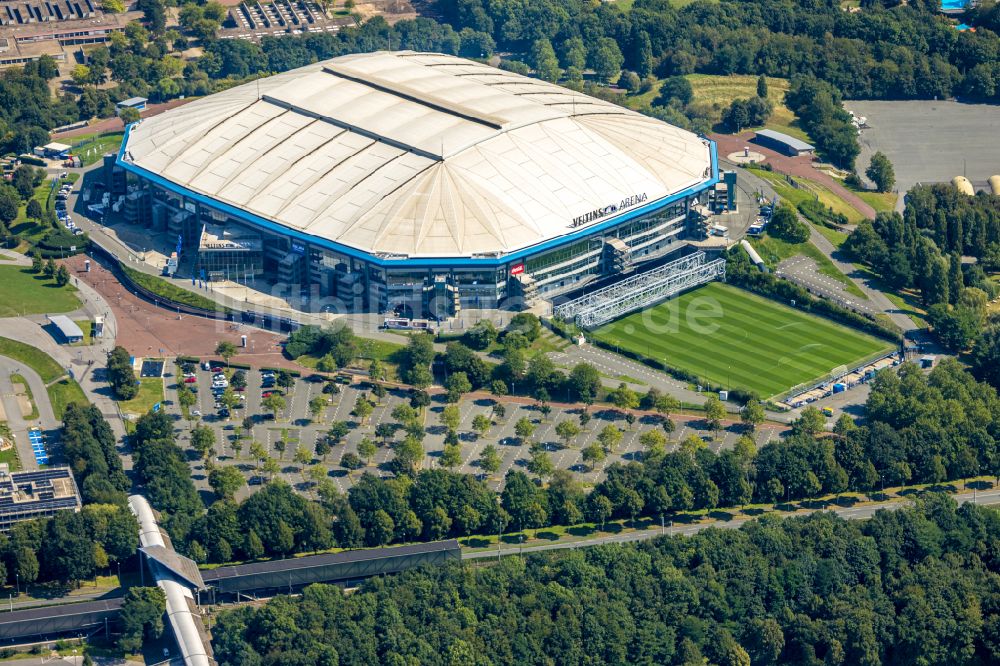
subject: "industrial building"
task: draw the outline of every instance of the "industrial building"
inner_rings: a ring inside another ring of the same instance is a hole
[[[56,512],[65,510],[80,511],[81,503],[76,484],[70,468],[63,466],[31,471],[7,472],[7,464],[0,464],[0,530],[5,532],[18,522],[53,516]]]
[[[801,140],[786,134],[772,130],[766,129],[755,131],[754,143],[790,156],[796,156],[812,154],[815,152],[815,147]]]
[[[227,90],[129,126],[116,162],[109,185],[147,193],[149,229],[178,239],[182,265],[232,278],[261,270],[271,281],[315,286],[322,295],[353,311],[401,311],[443,319],[465,308],[519,307],[539,297],[550,298],[604,278],[630,273],[685,248],[688,235],[705,233],[701,212],[728,205],[720,183],[714,142],[614,104],[548,83],[453,56],[411,52],[379,52],[338,57]],[[222,249],[205,243],[212,237],[239,239],[248,247]],[[192,261],[184,253],[215,254]]]

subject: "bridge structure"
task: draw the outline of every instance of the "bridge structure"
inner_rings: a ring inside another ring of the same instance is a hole
[[[624,279],[569,301],[556,305],[552,314],[565,321],[572,321],[582,328],[589,330],[633,312],[650,306],[688,289],[714,280],[725,279],[725,259],[709,260],[705,252],[697,251],[681,258]]]
[[[166,614],[185,666],[215,666],[211,645],[200,619],[192,590],[203,590],[205,586],[196,564],[175,551],[167,535],[160,530],[155,514],[146,499],[140,495],[133,495],[128,498],[129,508],[139,521],[140,555],[145,561],[159,588],[164,591],[166,598]]]

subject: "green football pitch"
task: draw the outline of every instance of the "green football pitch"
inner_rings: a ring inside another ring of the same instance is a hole
[[[641,312],[634,313],[593,331],[594,337],[610,344],[664,362],[669,366],[690,372],[721,387],[742,388],[757,392],[762,398],[773,397],[803,383],[819,380],[841,366],[850,366],[893,348],[892,344],[855,330],[722,283],[711,283]]]

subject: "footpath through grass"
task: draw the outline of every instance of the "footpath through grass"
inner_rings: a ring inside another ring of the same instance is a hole
[[[65,374],[65,370],[49,356],[36,348],[12,339],[0,337],[0,356],[5,356],[23,363],[34,370],[47,385]]]
[[[780,303],[725,284],[711,283],[648,310],[630,315],[595,330],[592,335],[603,341],[696,375],[719,387],[742,388],[756,392],[763,398],[776,396],[797,385],[820,380],[843,365],[849,367],[893,348],[889,343],[823,318],[799,311]]]
[[[34,274],[28,267],[1,265],[0,270],[0,317],[14,317],[28,314],[59,313],[69,312],[80,307],[80,302],[76,295],[77,289],[69,285],[61,287],[43,274]]]
[[[46,389],[55,417],[61,420],[63,416],[67,405],[72,402],[87,403],[87,398],[81,387],[75,380],[65,376],[66,372],[57,362],[48,355],[38,349],[15,340],[0,337],[0,356],[5,356],[23,363],[37,373],[46,385]]]

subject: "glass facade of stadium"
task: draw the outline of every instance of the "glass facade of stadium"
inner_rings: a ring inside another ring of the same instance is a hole
[[[710,183],[643,211],[592,225],[591,232],[584,231],[506,256],[453,258],[397,258],[375,255],[309,237],[210,200],[127,168],[131,190],[142,192],[149,209],[140,213],[140,224],[179,240],[181,267],[178,276],[249,283],[263,292],[268,283],[310,291],[315,307],[337,312],[397,312],[406,316],[446,318],[466,309],[520,309],[538,298],[550,298],[602,278],[631,272],[643,263],[659,259],[682,248],[689,228],[693,228],[691,207],[698,195],[707,196]],[[231,247],[218,251],[199,242],[206,228],[222,228],[245,239],[257,234],[260,243],[246,243],[247,252]]]

